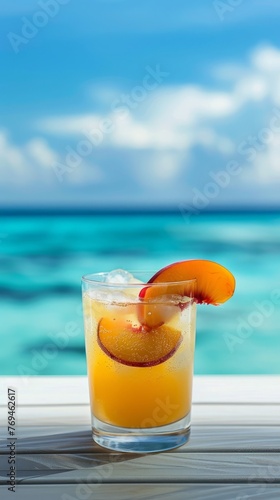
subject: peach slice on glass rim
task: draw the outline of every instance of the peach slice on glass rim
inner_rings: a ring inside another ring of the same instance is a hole
[[[165,322],[164,315],[164,307],[155,310],[152,302],[156,301],[157,296],[164,294],[192,297],[196,303],[218,305],[224,303],[233,295],[235,288],[235,279],[231,272],[218,263],[206,260],[190,260],[175,263],[167,266],[156,273],[149,281],[147,285],[140,291],[139,298],[143,303],[138,305],[138,318],[141,324],[147,327],[152,327]],[[163,283],[162,287],[152,286],[148,284]],[[194,283],[187,280],[196,280]]]
[[[135,325],[130,321],[102,318],[98,324],[97,340],[100,347],[104,353],[114,360],[125,365],[136,367],[149,367],[157,365],[166,361],[176,352],[183,338],[180,331],[171,327],[164,325],[156,329],[152,329],[148,330],[144,327],[140,325]]]

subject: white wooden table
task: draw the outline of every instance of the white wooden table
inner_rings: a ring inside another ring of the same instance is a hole
[[[280,376],[196,376],[194,382],[191,438],[188,444],[174,451],[149,455],[134,455],[111,452],[97,446],[91,439],[88,391],[86,377],[0,377],[0,499],[77,500],[95,499],[136,500],[140,499],[211,500],[280,499]],[[9,492],[7,484],[9,450],[7,438],[7,387],[16,388],[18,402],[16,432],[16,493]]]

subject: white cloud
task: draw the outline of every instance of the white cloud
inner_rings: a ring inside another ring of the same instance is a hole
[[[233,113],[236,108],[236,103],[228,93],[208,91],[195,86],[170,86],[159,90],[154,94],[153,105],[147,114],[141,112],[141,106],[127,113],[126,118],[120,118],[119,114],[111,111],[107,114],[87,114],[83,115],[50,117],[40,121],[38,125],[40,129],[53,135],[76,136],[77,141],[85,139],[85,134],[91,132],[96,136],[101,136],[98,146],[105,147],[136,149],[185,150],[186,156],[193,146],[200,144],[207,148],[215,149],[222,153],[227,153],[233,149],[233,145],[230,139],[219,135],[210,126],[204,125],[214,120],[218,120]],[[110,132],[103,133],[102,125],[108,119],[112,126]],[[111,108],[110,101],[107,106]],[[145,109],[145,102],[142,107]]]
[[[1,130],[0,133],[0,158],[1,174],[2,180],[6,178],[10,180],[17,179],[25,180],[28,175],[28,169],[27,171],[28,164],[25,156],[21,149],[11,144],[5,131]]]
[[[235,100],[237,109],[251,101],[260,101],[264,99],[267,95],[269,90],[267,83],[263,77],[255,74],[247,75],[239,81],[236,85],[234,92],[233,99]]]
[[[247,65],[243,66],[226,63],[214,69],[213,74],[219,80],[223,80],[232,84],[231,97],[235,104],[233,107],[237,110],[248,103],[254,101],[261,101],[267,98],[276,103],[280,102],[280,49],[269,45],[263,45],[256,48],[251,52]]]
[[[279,50],[272,46],[266,45],[252,52],[252,62],[254,67],[259,71],[270,74],[279,73],[280,69],[280,54]]]
[[[44,167],[50,168],[51,165],[56,161],[58,161],[58,155],[52,150],[44,139],[36,138],[28,142],[25,149],[27,153],[30,157],[32,159],[40,165]]]
[[[46,140],[38,137],[32,139],[20,147],[13,144],[9,138],[7,133],[0,130],[0,155],[1,177],[1,185],[6,185],[10,184],[14,186],[28,185],[33,186],[45,185],[58,187],[58,180],[55,173],[54,165],[59,162],[65,166],[65,159],[50,147]],[[63,175],[63,181],[71,185],[84,185],[85,182],[92,183],[100,182],[102,178],[102,173],[98,166],[88,161],[84,161],[81,157],[79,165],[71,170],[70,175],[67,174]]]
[[[3,183],[7,182],[13,185],[22,185],[51,184],[54,178],[52,167],[52,163],[59,157],[48,145],[46,141],[40,138],[34,138],[22,146],[17,146],[13,144],[6,132],[0,130],[0,154],[1,178]]]
[[[273,136],[273,140],[269,144],[265,145],[264,150],[257,153],[254,163],[253,167],[250,171],[249,178],[248,177],[249,183],[253,178],[261,185],[267,185],[272,183],[276,183],[280,182],[280,131],[278,134]]]
[[[157,98],[155,98],[156,105],[154,108],[155,120],[160,123],[164,118],[165,122],[170,122],[175,125],[192,126],[208,119],[215,119],[230,115],[235,111],[235,104],[230,95],[224,92],[207,90],[195,85],[187,85],[183,86],[172,86],[165,88],[159,88]]]
[[[100,125],[100,121],[102,117],[96,114],[84,114],[82,115],[77,115],[59,116],[47,118],[43,119],[38,122],[38,126],[41,131],[60,136],[59,135],[63,136],[70,135],[81,135],[84,130],[90,130],[94,128],[98,128]]]

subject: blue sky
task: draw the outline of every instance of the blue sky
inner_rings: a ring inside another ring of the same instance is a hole
[[[234,1],[132,0],[15,0],[0,4],[1,43],[0,52],[2,74],[0,85],[0,206],[86,207],[90,208],[115,206],[187,206],[186,210],[230,206],[279,206],[280,170],[280,41],[279,29],[280,7],[277,0]]]

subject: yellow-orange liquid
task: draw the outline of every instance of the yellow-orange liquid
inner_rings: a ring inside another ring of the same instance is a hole
[[[169,359],[155,366],[143,367],[128,366],[110,358],[101,348],[97,340],[97,329],[100,318],[108,316],[127,316],[131,317],[135,312],[135,305],[109,307],[88,297],[84,297],[84,305],[88,372],[92,412],[99,420],[112,425],[130,428],[148,428],[166,425],[184,418],[190,412],[191,404],[195,326],[195,305],[190,305],[183,315],[179,309],[170,323],[173,327],[180,328],[183,338],[182,342],[176,351]]]

